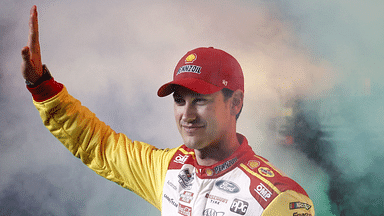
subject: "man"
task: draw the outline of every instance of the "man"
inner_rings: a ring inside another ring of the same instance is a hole
[[[80,102],[69,95],[64,85],[57,82],[52,78],[47,68],[41,62],[38,34],[37,10],[35,6],[31,8],[29,43],[22,51],[22,73],[43,121],[52,134],[64,144],[75,156],[80,158],[86,165],[100,175],[134,192],[161,210],[163,215],[205,215],[209,216],[226,215],[314,215],[313,203],[302,188],[295,182],[278,171],[263,158],[253,152],[246,138],[236,132],[236,120],[243,106],[244,88],[244,80],[242,70],[236,59],[224,51],[210,47],[191,50],[181,58],[175,69],[173,80],[158,89],[158,96],[163,97],[173,93],[175,119],[184,144],[176,148],[163,150],[142,142],[133,141],[123,134],[118,134],[98,119],[85,107],[81,106]]]

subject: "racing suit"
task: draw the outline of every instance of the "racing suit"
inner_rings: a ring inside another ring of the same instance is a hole
[[[170,149],[158,149],[151,145],[142,142],[130,140],[126,135],[115,132],[78,101],[69,94],[64,86],[52,78],[33,88],[27,87],[34,97],[34,103],[40,114],[43,122],[48,129],[70,152],[98,174],[132,191],[162,211],[162,215],[193,216],[202,215],[206,216],[255,215],[270,215],[309,216],[315,215],[313,204],[304,190],[293,180],[285,176],[271,165],[267,160],[255,154],[252,150],[244,136],[237,134],[241,145],[230,157],[211,166],[201,166],[197,164],[194,151],[184,145]]]

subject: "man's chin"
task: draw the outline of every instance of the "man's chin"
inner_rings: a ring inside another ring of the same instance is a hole
[[[191,149],[199,149],[198,145],[197,145],[193,143],[185,142],[184,145]]]
[[[197,150],[202,149],[204,146],[201,142],[193,140],[194,141],[190,140],[184,140],[184,145],[188,147],[189,148]]]

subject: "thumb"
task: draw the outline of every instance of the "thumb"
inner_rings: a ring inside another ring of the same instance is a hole
[[[36,77],[34,73],[35,73],[32,66],[30,48],[27,46],[23,48],[21,52],[22,58],[23,60],[21,66],[21,71],[24,78],[24,79],[34,82],[32,81],[36,81]]]
[[[30,50],[28,46],[27,46],[23,48],[21,53],[22,55],[22,57],[25,62],[29,62],[30,60]]]

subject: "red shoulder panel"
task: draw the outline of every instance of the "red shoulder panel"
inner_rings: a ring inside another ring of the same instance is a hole
[[[292,190],[305,195],[308,196],[304,189],[300,185],[290,178],[284,175],[278,170],[274,167],[265,159],[259,156],[254,155],[254,157],[250,159],[246,162],[240,165],[240,167],[244,172],[251,180],[250,189],[249,187],[251,193],[254,197],[261,205],[264,209],[271,203],[273,199],[283,192],[288,190]]]

